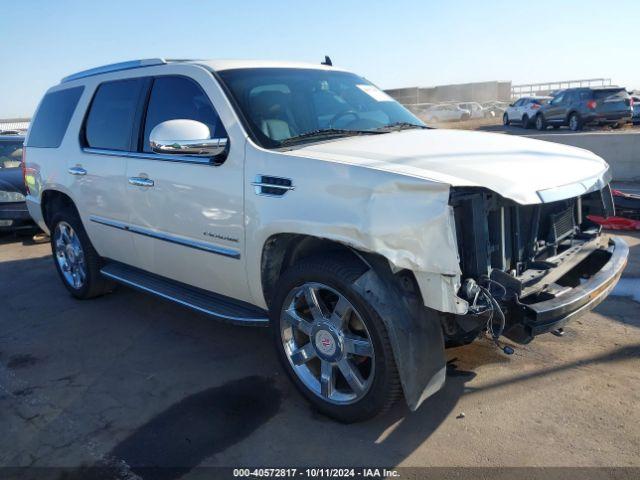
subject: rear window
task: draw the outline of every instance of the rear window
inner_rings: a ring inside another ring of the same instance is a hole
[[[625,100],[629,98],[629,96],[625,89],[608,89],[604,90],[594,90],[594,100],[611,101],[621,101]]]
[[[22,140],[12,140],[8,141],[3,139],[0,142],[0,169],[5,168],[17,167],[21,165],[22,150],[23,144]]]
[[[84,129],[86,146],[94,148],[123,151],[132,150],[132,135],[141,94],[146,80],[142,78],[136,78],[103,83],[99,86],[93,98]]]
[[[532,98],[531,103],[539,105],[545,105],[547,102],[548,104],[549,99],[533,99]]]
[[[32,123],[28,139],[28,146],[32,147],[53,148],[57,148],[61,143],[67,129],[69,122],[84,88],[85,87],[76,87],[63,90],[60,90],[46,94],[42,101],[34,119]]]

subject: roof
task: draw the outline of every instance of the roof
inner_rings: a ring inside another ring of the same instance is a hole
[[[178,59],[152,58],[115,63],[101,66],[78,72],[63,78],[61,83],[106,73],[176,63],[181,63],[201,65],[213,70],[218,71],[246,68],[296,68],[303,69],[334,70],[342,70],[342,69],[317,63],[291,62],[281,61],[227,59],[198,60],[192,59]]]

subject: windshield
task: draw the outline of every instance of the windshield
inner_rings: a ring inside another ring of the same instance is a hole
[[[23,141],[17,140],[6,141],[0,140],[0,168],[6,168],[19,167],[21,163]]]
[[[277,148],[298,139],[302,143],[326,139],[327,134],[346,135],[378,133],[395,126],[425,128],[424,123],[386,94],[366,80],[352,73],[326,70],[277,68],[241,69],[221,71],[219,75],[239,107],[254,138],[265,148]]]

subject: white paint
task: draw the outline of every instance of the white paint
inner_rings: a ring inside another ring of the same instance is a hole
[[[532,140],[528,138],[499,134],[458,130],[434,129],[430,130],[410,130],[385,135],[353,137],[301,147],[291,152],[292,155],[348,164],[410,176],[443,183],[454,186],[474,186],[485,187],[521,204],[536,204],[542,201],[537,192],[576,184],[582,194],[585,190],[583,183],[597,183],[607,172],[608,166],[604,160],[590,151],[553,143]],[[569,196],[575,196],[575,189],[565,189]]]

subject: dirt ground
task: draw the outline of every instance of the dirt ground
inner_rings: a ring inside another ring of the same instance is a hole
[[[8,236],[0,241],[0,466],[70,467],[82,477],[83,466],[116,465],[127,479],[142,465],[181,467],[154,478],[190,478],[196,466],[502,466],[640,466],[640,284],[640,235],[622,235],[631,246],[631,259],[618,292],[628,296],[611,296],[595,310],[569,325],[563,338],[545,334],[526,346],[514,345],[516,353],[509,357],[485,340],[448,351],[449,365],[446,387],[412,414],[401,401],[386,415],[365,423],[344,426],[318,414],[302,399],[280,369],[266,329],[229,326],[125,287],[94,301],[76,301],[70,297],[58,279],[46,245],[37,245]]]

